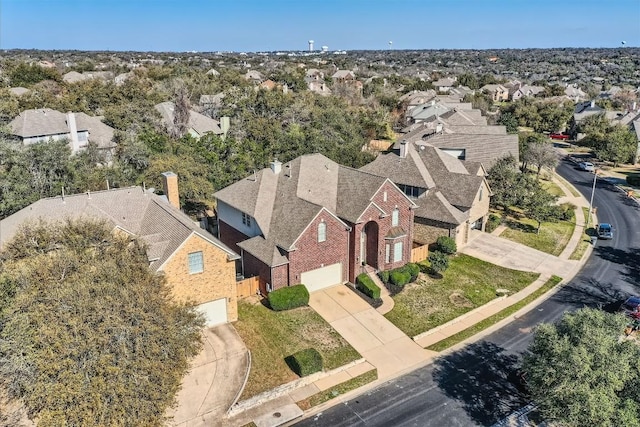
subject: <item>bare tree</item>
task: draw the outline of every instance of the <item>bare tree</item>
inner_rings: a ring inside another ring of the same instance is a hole
[[[177,87],[174,92],[174,116],[173,125],[174,123],[173,132],[175,137],[183,137],[188,131],[188,126],[190,115],[190,109],[191,107],[189,94],[187,88],[182,84]]]
[[[529,164],[534,165],[537,169],[537,177],[539,178],[542,168],[545,167],[552,169],[558,164],[558,157],[551,143],[545,142],[536,142],[529,145],[524,157],[524,161]]]

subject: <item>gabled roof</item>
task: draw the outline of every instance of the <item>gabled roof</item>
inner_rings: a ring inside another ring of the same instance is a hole
[[[114,226],[141,238],[148,246],[147,253],[152,271],[157,271],[190,236],[194,234],[208,241],[225,252],[230,259],[237,259],[238,255],[209,233],[202,229],[186,215],[169,204],[164,198],[138,187],[131,187],[98,192],[41,199],[12,215],[0,221],[0,246],[12,239],[21,225],[27,222],[42,219],[49,221],[60,221],[70,218],[78,218],[82,217],[103,219]]]
[[[442,78],[433,82],[433,86],[436,87],[446,87],[451,86],[455,83],[456,79],[447,77],[448,78]]]
[[[199,136],[201,136],[208,132],[211,132],[217,135],[219,135],[223,133],[220,127],[220,123],[218,121],[203,115],[193,110],[189,110],[189,121],[188,125],[189,129],[195,132]],[[175,107],[173,102],[169,101],[155,105],[156,110],[161,114],[163,122],[168,129],[172,129],[175,127],[174,122],[174,111]]]
[[[448,112],[452,111],[452,109],[441,104],[432,101],[427,103],[419,105],[413,108],[408,111],[408,115],[416,121],[421,120],[425,120],[432,117],[436,117],[444,114]]]
[[[355,74],[350,70],[337,70],[332,76],[333,79],[343,79],[349,77],[355,78]]]
[[[9,91],[12,95],[19,96],[23,95],[29,92],[30,92],[30,90],[26,88],[22,87],[11,87],[13,88],[9,88]]]
[[[342,166],[320,154],[310,154],[301,156],[281,166],[281,171],[277,174],[270,168],[265,168],[213,194],[216,199],[254,217],[263,235],[242,242],[239,246],[265,262],[276,262],[280,258],[274,255],[274,246],[284,250],[292,250],[297,239],[313,219],[323,210],[344,222],[356,223],[362,213],[370,204],[373,197],[387,180],[387,178],[362,171]]]

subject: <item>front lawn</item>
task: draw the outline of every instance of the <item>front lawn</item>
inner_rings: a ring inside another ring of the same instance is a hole
[[[288,356],[300,350],[313,347],[322,355],[325,370],[331,370],[362,357],[331,326],[309,307],[303,307],[287,311],[275,312],[256,302],[242,300],[238,302],[239,319],[234,326],[251,352],[252,363],[248,381],[240,399],[245,399],[297,379],[297,375],[290,370],[284,360]]]
[[[505,222],[508,228],[501,233],[500,236],[507,239],[556,256],[560,255],[570,240],[575,227],[575,213],[571,209],[571,219],[567,221],[549,222],[542,223],[539,233],[536,233],[537,221],[525,217],[519,218],[509,217]]]
[[[536,280],[539,274],[508,269],[463,254],[459,254],[451,258],[449,267],[443,274],[443,279],[434,279],[422,274],[415,284],[407,285],[403,291],[393,297],[396,306],[384,316],[410,337],[417,335],[453,319],[496,298],[496,289],[507,289],[513,293],[517,292]]]

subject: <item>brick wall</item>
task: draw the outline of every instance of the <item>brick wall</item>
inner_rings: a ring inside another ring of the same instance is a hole
[[[242,251],[243,266],[244,270],[243,273],[245,277],[250,277],[259,276],[261,279],[260,290],[263,295],[266,295],[267,291],[266,287],[266,283],[271,283],[271,271],[269,267],[264,263],[246,251]]]
[[[289,264],[282,265],[271,268],[271,281],[272,289],[274,290],[291,285],[298,284],[289,281]]]
[[[472,206],[469,213],[469,220],[473,222],[479,219],[482,219],[482,230],[484,231],[486,220],[488,216],[489,211],[490,195],[488,186],[483,182],[482,187],[482,198],[480,201],[480,190],[476,196]]]
[[[422,244],[431,244],[435,243],[438,237],[443,236],[454,238],[459,247],[465,243],[464,239],[465,237],[464,228],[466,224],[462,224],[456,228],[451,228],[453,225],[418,217],[416,217],[414,227],[414,240]]]
[[[307,228],[303,233],[295,244],[296,250],[289,253],[289,280],[291,285],[300,283],[301,273],[337,263],[341,261],[343,269],[343,279],[348,281],[349,269],[349,251],[348,247],[349,233],[341,222],[327,212],[323,210]],[[326,225],[326,240],[323,242],[317,242],[318,234],[318,226],[323,220]]]
[[[219,220],[218,223],[218,237],[220,241],[239,254],[241,253],[241,249],[236,244],[248,239],[248,236],[242,233],[223,221]]]
[[[229,261],[226,253],[200,236],[193,234],[188,239],[173,255],[164,265],[162,269],[171,288],[173,297],[179,301],[189,301],[199,304],[227,297],[227,314],[229,321],[237,321],[237,292],[235,286],[236,280],[235,261]],[[204,269],[203,273],[190,274],[188,268],[188,253],[203,252]]]

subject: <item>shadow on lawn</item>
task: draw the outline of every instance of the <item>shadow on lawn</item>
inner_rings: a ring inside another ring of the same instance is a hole
[[[490,342],[483,341],[469,345],[461,350],[436,360],[433,375],[434,380],[446,395],[461,402],[468,415],[475,421],[484,425],[491,425],[526,405],[529,401],[519,382],[518,368],[520,361],[519,357],[510,354],[506,354],[504,349]]]

